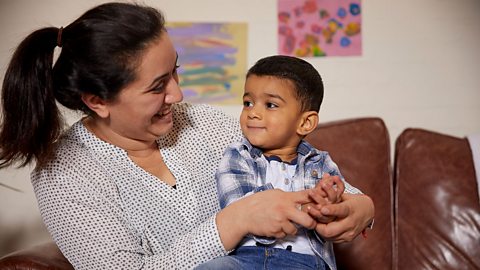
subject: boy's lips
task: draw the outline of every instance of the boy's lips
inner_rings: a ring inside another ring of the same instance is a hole
[[[265,129],[265,127],[261,126],[247,126],[248,129],[255,129],[256,130],[261,129]]]

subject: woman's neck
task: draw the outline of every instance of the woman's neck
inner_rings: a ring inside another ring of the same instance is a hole
[[[91,117],[87,117],[82,120],[83,125],[92,133],[97,137],[102,140],[123,149],[130,155],[135,156],[140,158],[143,157],[148,156],[154,151],[158,150],[157,144],[155,140],[149,141],[136,140],[122,136],[114,131],[110,128],[106,127],[102,122],[98,121]]]
[[[132,161],[137,165],[163,182],[171,186],[176,186],[176,180],[165,163],[155,140],[149,141],[134,140],[120,135],[109,128],[103,125],[101,121],[96,121],[92,117],[87,117],[82,120],[85,127],[96,136],[102,140],[125,150]]]

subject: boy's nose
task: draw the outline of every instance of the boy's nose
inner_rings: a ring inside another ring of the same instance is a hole
[[[257,108],[255,107],[257,106],[254,106],[249,110],[248,117],[252,119],[255,118],[256,118],[260,119],[261,117],[261,111]]]

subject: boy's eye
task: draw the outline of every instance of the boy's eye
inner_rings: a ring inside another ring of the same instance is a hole
[[[253,103],[249,101],[244,101],[243,104],[244,107],[249,107],[253,106]]]
[[[266,106],[268,108],[276,108],[279,106],[274,103],[267,103]]]

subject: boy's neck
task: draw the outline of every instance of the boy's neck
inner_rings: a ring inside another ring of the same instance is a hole
[[[284,147],[286,148],[276,149],[269,149],[271,150],[262,149],[263,153],[266,157],[276,156],[282,160],[284,162],[290,162],[296,158],[298,154],[297,151],[297,147]]]

